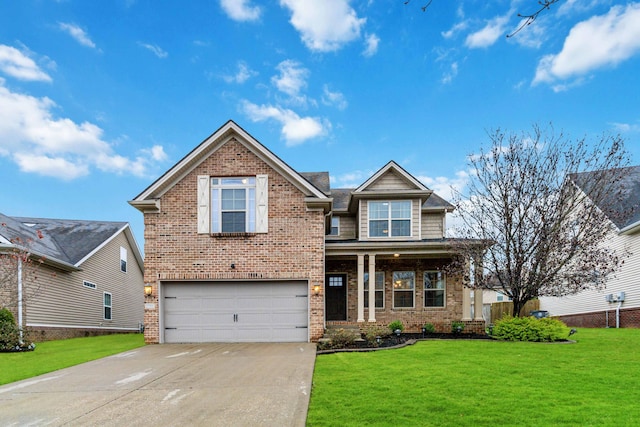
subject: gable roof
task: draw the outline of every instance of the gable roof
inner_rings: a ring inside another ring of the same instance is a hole
[[[394,173],[399,176],[402,180],[415,190],[431,193],[431,190],[392,160],[390,161],[362,184],[354,190],[354,193],[359,193],[365,191],[383,176],[390,173]]]
[[[22,246],[18,243],[12,244],[11,240],[18,238],[25,242],[24,246],[36,256],[44,259],[46,263],[61,269],[69,271],[80,270],[82,263],[110,241],[121,233],[125,233],[137,262],[141,269],[143,269],[143,259],[129,225],[127,222],[92,221],[21,217],[11,217],[0,213],[0,238],[3,247],[8,248]]]
[[[640,231],[640,166],[633,166],[614,170],[621,176],[615,183],[612,189],[598,207],[619,230],[622,233]],[[591,172],[583,172],[570,175],[570,178],[581,191],[588,195],[591,189],[595,174],[599,174],[603,171],[595,171]]]
[[[330,202],[330,200],[324,193],[269,150],[233,121],[230,120],[203,141],[177,163],[137,196],[128,203],[142,211],[159,211],[159,198],[218,149],[233,138],[247,148],[254,154],[283,176],[309,198],[320,199]]]

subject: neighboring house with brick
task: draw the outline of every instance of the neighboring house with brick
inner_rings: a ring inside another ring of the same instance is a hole
[[[454,208],[393,161],[389,162],[356,189],[332,189],[327,172],[301,173],[294,170],[234,122],[228,121],[129,203],[145,214],[145,281],[151,292],[145,303],[145,341],[150,342],[269,341],[315,341],[323,335],[326,325],[386,325],[395,320],[402,320],[409,330],[418,331],[426,323],[432,323],[440,331],[450,331],[452,321],[467,320],[467,331],[483,332],[482,297],[476,300],[478,319],[471,319],[470,291],[462,286],[462,274],[445,275],[444,268],[453,255],[453,245],[445,236],[445,217]]]
[[[128,223],[37,218],[11,217],[0,214],[0,253],[11,254],[18,250],[30,254],[31,261],[19,265],[12,257],[1,259],[3,281],[0,285],[0,306],[5,306],[11,310],[20,326],[27,327],[34,341],[82,336],[139,331],[142,324],[144,312],[143,277],[143,259]]]
[[[585,291],[575,295],[560,297],[540,297],[540,309],[549,311],[550,315],[558,317],[571,326],[594,327],[640,327],[640,166],[628,167],[622,180],[617,183],[618,191],[611,192],[615,200],[605,200],[606,206],[600,207],[614,229],[611,237],[605,244],[621,256],[625,256],[623,265],[607,282],[605,289]],[[579,190],[588,193],[591,172],[585,172],[570,177]]]

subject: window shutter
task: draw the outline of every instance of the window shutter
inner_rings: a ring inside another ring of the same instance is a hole
[[[199,175],[197,178],[197,232],[200,234],[206,234],[210,233],[210,225],[211,221],[210,212],[210,176],[203,176]]]
[[[268,233],[268,175],[256,175],[256,233]]]

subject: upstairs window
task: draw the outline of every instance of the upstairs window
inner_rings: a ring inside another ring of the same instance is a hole
[[[331,229],[329,235],[332,236],[339,236],[340,232],[340,218],[338,217],[332,216],[331,221]]]
[[[245,177],[241,178],[211,178],[212,230],[213,233],[232,233],[255,232],[256,226],[256,181],[255,177]]]
[[[369,228],[369,237],[406,237],[411,236],[411,219],[412,201],[370,201],[368,204]]]
[[[439,271],[426,271],[424,274],[424,303],[425,307],[445,307],[445,300],[446,282],[444,273]]]
[[[127,249],[123,247],[120,247],[120,269],[123,273],[127,271]]]

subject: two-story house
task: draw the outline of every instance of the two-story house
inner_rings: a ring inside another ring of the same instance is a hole
[[[145,282],[150,292],[145,303],[146,342],[279,341],[314,341],[321,338],[327,324],[382,325],[401,319],[409,330],[417,331],[426,323],[432,323],[439,331],[450,331],[452,321],[467,321],[467,331],[483,332],[482,298],[475,298],[477,318],[471,319],[470,291],[462,286],[463,272],[446,274],[444,269],[453,255],[454,247],[445,236],[446,214],[454,208],[393,161],[388,163],[356,189],[331,189],[328,172],[300,173],[291,167],[231,120],[210,136],[129,203],[145,214]]]

